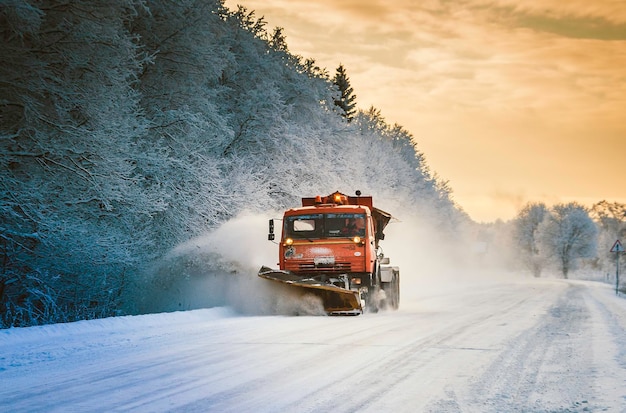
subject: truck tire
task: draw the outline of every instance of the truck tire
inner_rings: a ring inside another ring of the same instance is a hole
[[[379,312],[380,304],[380,299],[381,281],[380,268],[377,264],[374,272],[371,277],[371,282],[368,291],[366,302],[366,307],[368,312],[375,313]]]
[[[390,290],[387,295],[388,299],[389,307],[394,310],[396,310],[399,308],[400,296],[400,276],[399,271],[394,271],[394,275],[391,283]]]

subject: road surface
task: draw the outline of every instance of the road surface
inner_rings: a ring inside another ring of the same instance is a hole
[[[425,295],[403,295],[400,310],[352,317],[240,315],[227,308],[219,308],[88,321],[31,328],[0,330],[0,412],[105,412],[123,411],[156,412],[600,412],[626,412],[626,299],[615,295],[609,284],[555,280],[526,280],[482,283]]]

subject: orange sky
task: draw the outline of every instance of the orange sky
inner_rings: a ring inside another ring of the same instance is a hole
[[[411,132],[432,170],[449,183],[455,200],[474,220],[487,222],[512,219],[525,203],[541,201],[547,204],[576,201],[589,206],[601,200],[626,203],[626,5],[620,0],[532,0],[521,2],[517,0],[395,0],[226,0],[226,6],[233,10],[239,3],[266,19],[268,31],[283,26],[290,52],[315,60],[332,74],[340,63],[345,66],[361,108],[377,107],[390,124],[398,123]]]

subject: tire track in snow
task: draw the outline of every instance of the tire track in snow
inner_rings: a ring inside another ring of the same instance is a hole
[[[427,387],[437,386],[437,383],[428,384],[428,377],[421,377],[420,371],[430,370],[435,372],[450,354],[458,351],[455,339],[469,330],[472,336],[477,325],[482,325],[487,328],[500,321],[490,321],[494,318],[499,319],[513,310],[523,306],[528,297],[501,291],[499,295],[490,290],[484,297],[492,297],[500,295],[501,313],[493,313],[493,307],[488,306],[484,308],[480,305],[472,311],[464,311],[450,318],[450,314],[440,314],[442,324],[434,330],[416,337],[409,326],[411,322],[420,323],[419,317],[410,321],[415,315],[404,315],[400,313],[392,313],[376,331],[379,336],[392,335],[396,344],[399,340],[404,344],[391,346],[355,345],[350,350],[362,354],[359,360],[349,364],[337,362],[336,358],[332,358],[326,363],[320,361],[319,370],[332,369],[341,366],[342,372],[327,371],[323,380],[309,382],[309,388],[303,383],[303,388],[298,391],[299,396],[289,403],[280,402],[273,411],[289,411],[295,409],[299,411],[393,411],[392,407],[406,409],[407,405],[402,405],[390,400],[389,391],[396,388],[411,388],[414,382],[426,381],[420,385]],[[255,401],[253,397],[242,405],[235,404],[244,410],[254,410],[262,407],[263,400]],[[369,330],[353,337],[353,343],[368,342],[362,339],[361,335],[370,336]],[[257,394],[251,389],[246,389],[245,394]],[[267,383],[275,382],[275,378],[267,377]],[[427,314],[426,319],[432,318],[432,314]],[[413,399],[412,408],[416,407]],[[461,348],[461,352],[469,350]]]
[[[593,364],[593,355],[587,337],[591,323],[591,316],[584,297],[586,287],[568,284],[568,287],[536,326],[523,332],[511,340],[501,353],[472,385],[472,393],[484,395],[481,403],[470,402],[468,406],[470,411],[492,412],[569,412],[600,411],[607,406],[592,405],[590,401],[594,396],[587,367]]]
[[[450,376],[465,381],[469,378],[469,374],[480,359],[493,357],[499,350],[498,340],[484,340],[479,337],[489,335],[488,331],[505,324],[512,314],[522,308],[534,308],[536,300],[532,302],[528,295],[521,295],[516,292],[511,294],[508,287],[498,292],[499,287],[493,291],[487,291],[487,299],[496,300],[499,311],[494,312],[493,304],[482,306],[480,300],[476,303],[477,309],[470,305],[466,308],[457,308],[451,323],[442,325],[440,330],[435,332],[425,341],[415,343],[387,363],[380,373],[387,369],[392,369],[392,373],[396,376],[393,380],[382,380],[378,392],[365,401],[355,410],[349,409],[345,411],[384,411],[406,410],[409,405],[411,410],[440,412],[461,411],[452,388],[446,384]],[[429,409],[433,404],[432,398],[440,389],[442,384],[446,399],[434,401],[437,406],[434,410]],[[474,353],[475,357],[467,357],[467,353]],[[417,391],[411,394],[411,388]],[[458,369],[463,371],[459,376]]]

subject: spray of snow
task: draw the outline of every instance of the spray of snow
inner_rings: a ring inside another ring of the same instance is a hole
[[[514,274],[500,262],[497,252],[476,248],[477,243],[465,228],[459,228],[458,234],[448,235],[442,234],[430,221],[409,208],[399,205],[393,205],[388,208],[396,219],[391,221],[385,230],[385,239],[380,242],[386,256],[390,257],[391,265],[400,267],[401,283],[401,301],[400,310],[425,310],[427,298],[450,294],[460,290],[481,288],[487,285],[503,282],[519,275]]]
[[[158,265],[153,290],[147,295],[144,312],[185,310],[221,306],[228,306],[243,314],[276,314],[293,315],[324,314],[322,302],[316,296],[305,296],[298,289],[258,278],[257,273],[261,265],[277,268],[277,244],[267,241],[268,219],[282,216],[282,212],[271,212],[266,214],[244,213],[225,223],[213,232],[189,241],[173,249]],[[481,256],[474,251],[461,236],[456,240],[443,239],[440,233],[426,220],[416,215],[414,211],[398,208],[394,214],[398,219],[389,224],[385,231],[386,237],[381,243],[385,256],[389,257],[392,265],[401,268],[401,309],[409,309],[407,303],[423,303],[425,297],[447,294],[457,289],[478,288],[487,283],[499,282],[510,276],[510,272],[499,269],[489,271],[481,262]],[[280,225],[275,226],[280,232]]]
[[[321,315],[325,314],[321,300],[314,296],[304,294],[296,289],[258,278],[257,273],[261,266],[277,267],[277,245],[267,240],[268,218],[280,216],[280,213],[262,215],[250,213],[244,213],[225,223],[213,232],[191,240],[173,249],[157,266],[154,287],[146,299],[144,311],[171,311],[223,306],[228,306],[241,313],[255,315],[272,314],[295,315]]]

